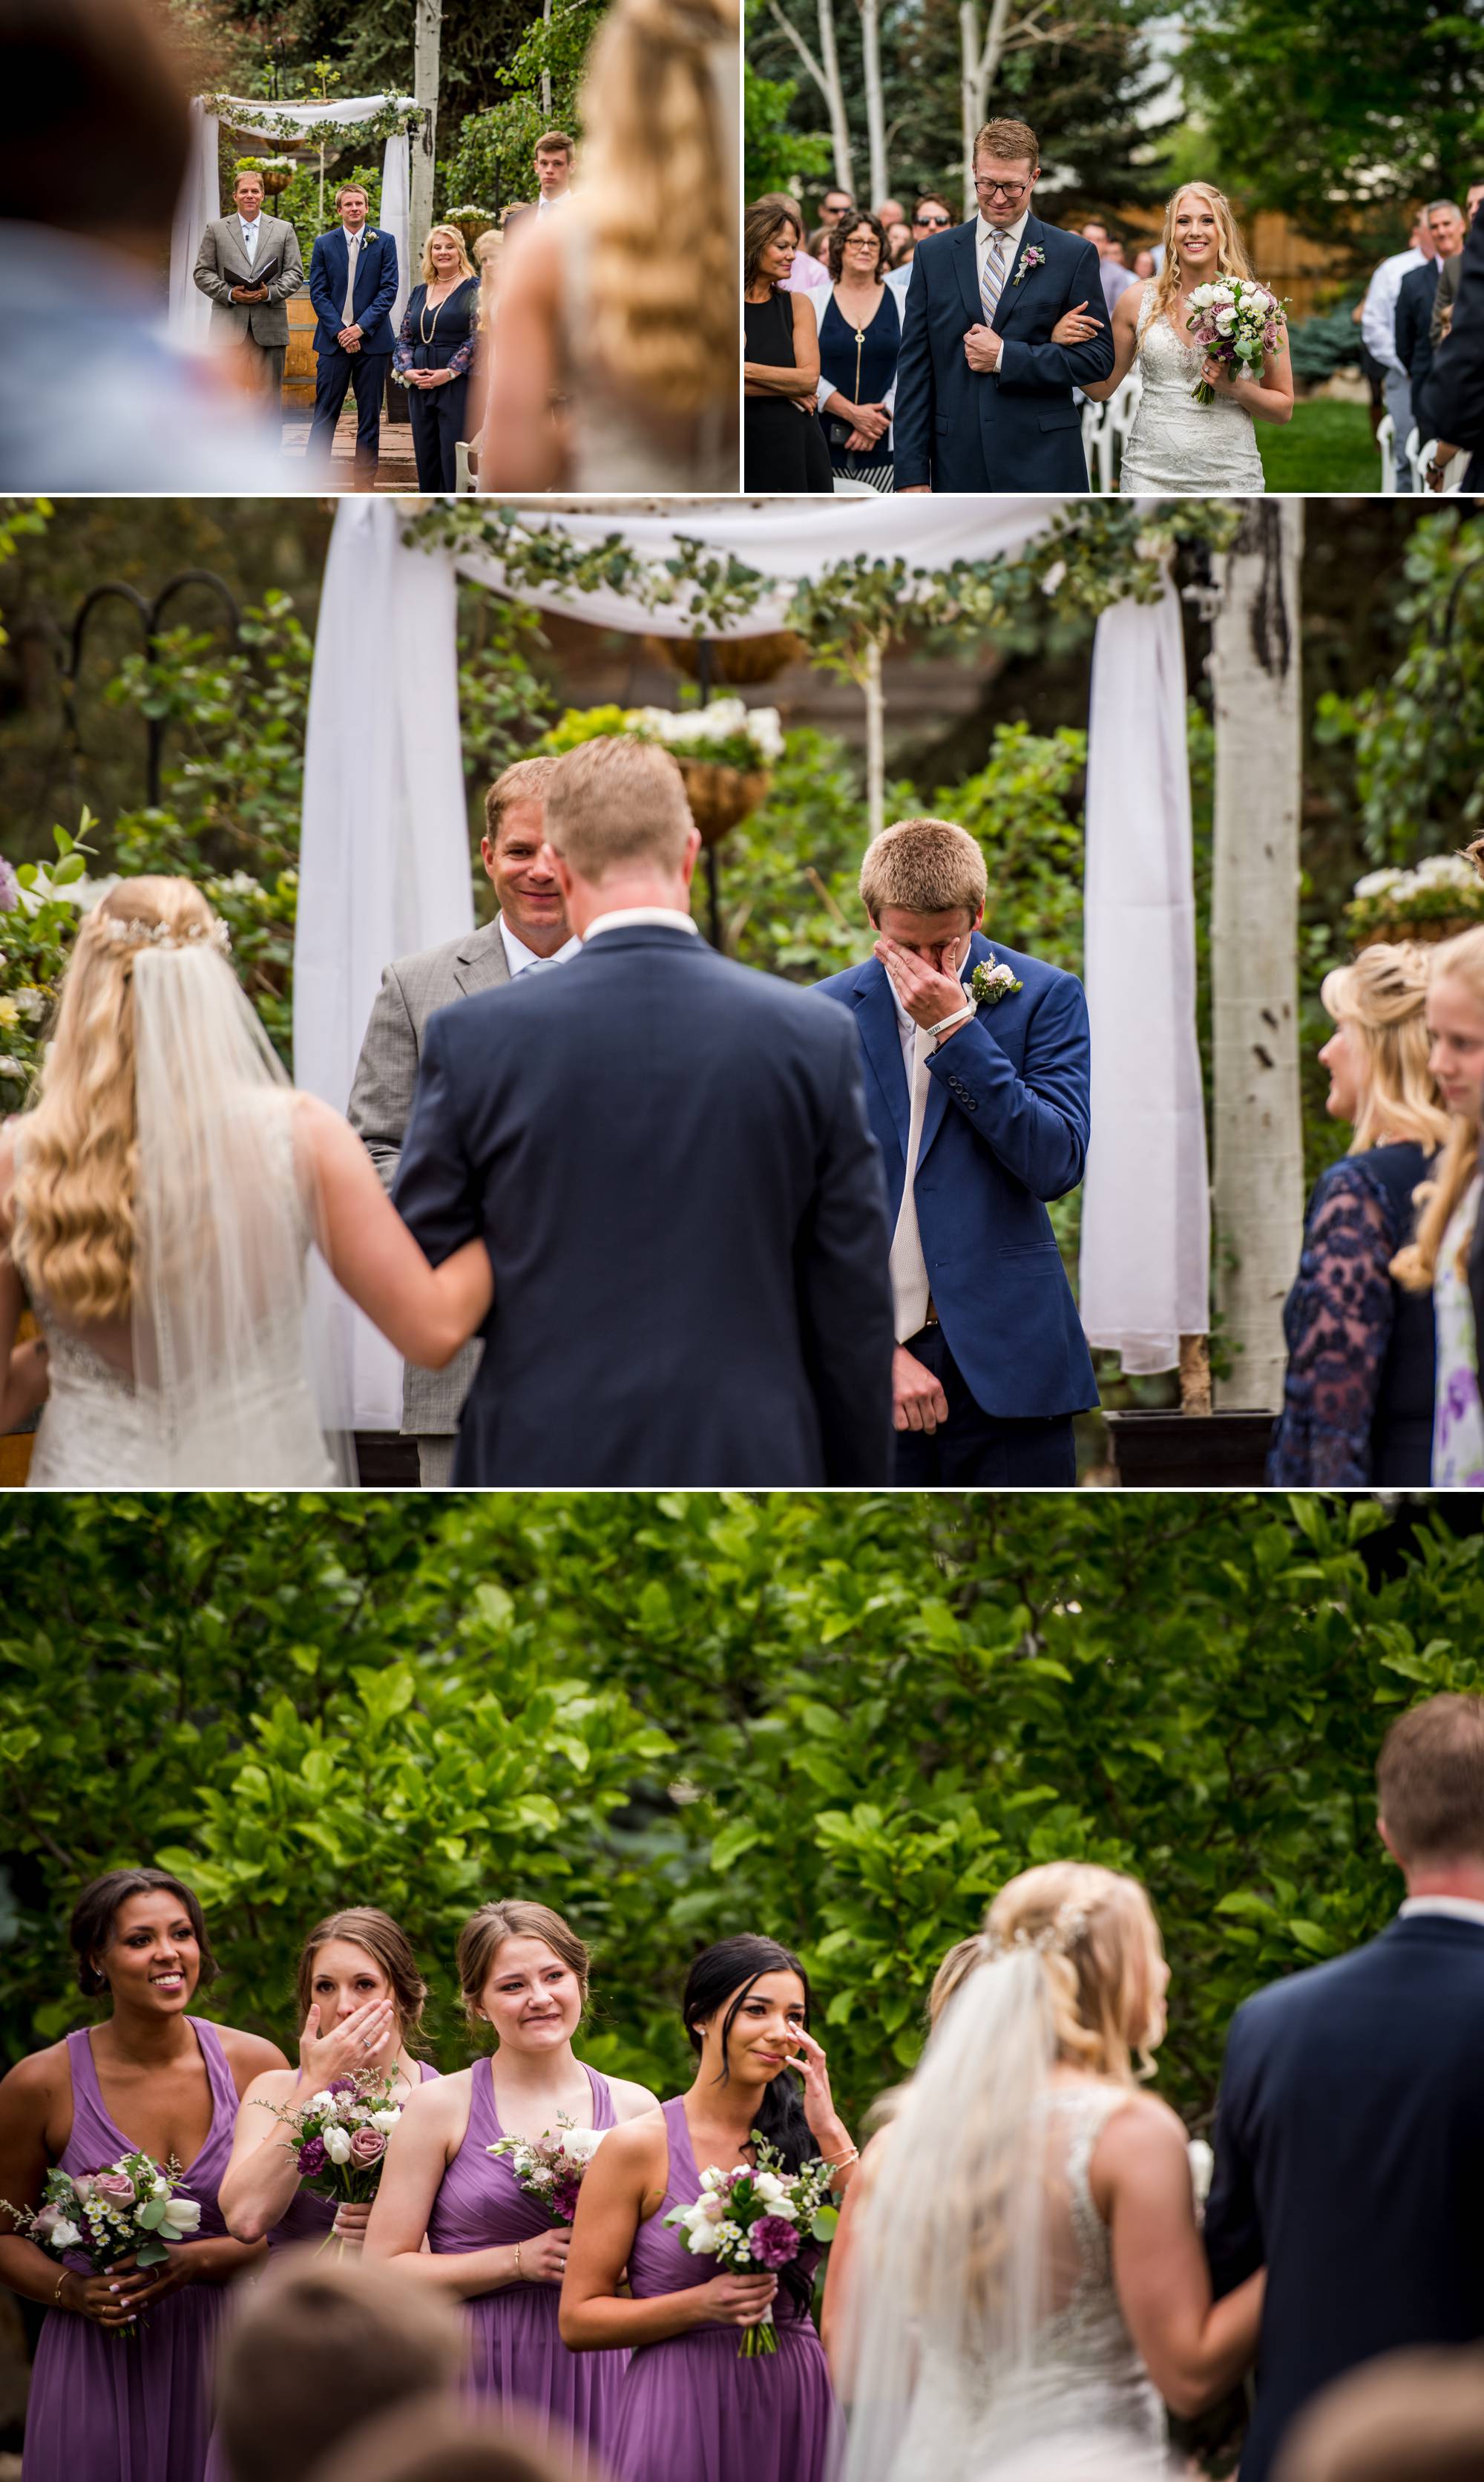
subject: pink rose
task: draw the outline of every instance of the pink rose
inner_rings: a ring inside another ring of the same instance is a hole
[[[55,2204],[50,2204],[43,2206],[37,2215],[32,2235],[40,2240],[48,2239],[56,2224],[62,2219],[62,2207]]]
[[[82,2174],[71,2176],[71,2184],[78,2203],[85,2203],[91,2193],[94,2186],[95,2176]]]
[[[354,2130],[351,2138],[351,2162],[358,2168],[364,2169],[378,2160],[385,2151],[385,2139],[381,2132],[369,2126],[362,2126]]]
[[[135,2192],[133,2180],[126,2175],[104,2172],[94,2176],[92,2186],[94,2194],[106,2203],[113,2205],[127,2205],[133,2203]]]

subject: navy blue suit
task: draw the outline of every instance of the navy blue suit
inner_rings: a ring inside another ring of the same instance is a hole
[[[434,1264],[476,1233],[486,1238],[495,1277],[483,1355],[461,1417],[452,1477],[459,1485],[674,1487],[872,1485],[890,1478],[892,1317],[885,1201],[879,1159],[867,1123],[854,1029],[839,1007],[724,960],[686,928],[639,924],[602,933],[557,971],[516,979],[435,1012],[429,1022],[393,1201]]]
[[[1109,377],[1115,357],[1110,325],[1104,303],[1098,255],[1091,244],[1029,216],[1009,265],[991,326],[1005,343],[995,373],[971,371],[962,342],[969,326],[983,323],[976,249],[977,218],[918,245],[907,293],[894,420],[895,477],[898,489],[929,484],[935,491],[1088,490],[1088,482],[1074,387]],[[1052,344],[1051,331],[1066,310],[1085,299],[1090,314],[1105,321],[1098,335],[1082,345]],[[1044,251],[1044,263],[1030,267],[1018,284],[1014,277],[1028,249]]]
[[[1024,988],[980,1010],[932,1055],[914,1192],[923,1251],[943,1338],[976,1408],[998,1423],[1060,1422],[1099,1402],[1088,1351],[1044,1202],[1075,1188],[1082,1176],[1089,1127],[1090,1045],[1085,999],[1077,978],[974,934],[963,977],[990,959],[1007,964]],[[851,1009],[866,1066],[866,1105],[886,1170],[889,1216],[895,1228],[905,1179],[910,1097],[897,1010],[886,970],[874,957],[818,987]],[[950,1430],[957,1417],[950,1388]]]
[[[328,458],[347,389],[353,385],[357,409],[356,471],[362,480],[373,483],[378,457],[380,409],[395,338],[390,314],[398,291],[399,274],[396,247],[390,235],[367,225],[361,240],[353,298],[354,322],[362,328],[361,347],[351,355],[339,346],[349,269],[349,246],[343,225],[315,239],[307,288],[319,319],[314,342],[317,358],[316,400],[308,453]]]
[[[1450,331],[1442,339],[1434,356],[1427,403],[1439,438],[1474,453],[1461,482],[1464,491],[1476,491],[1484,482],[1484,206],[1480,207],[1466,237]]]
[[[1293,2416],[1335,2378],[1371,2358],[1401,2347],[1484,2340],[1484,2113],[1480,2107],[1480,2062],[1484,2055],[1484,1927],[1453,1916],[1400,1917],[1367,1946],[1261,1992],[1236,2014],[1229,2038],[1215,2129],[1215,2169],[1204,2230],[1216,2292],[1223,2294],[1263,2263],[1267,2271],[1254,2421],[1241,2457],[1241,2482],[1263,2482]]]
[[[1425,409],[1427,383],[1433,361],[1430,326],[1439,275],[1438,263],[1432,259],[1403,277],[1394,313],[1394,332],[1397,356],[1410,377],[1412,409],[1423,443],[1433,435]]]

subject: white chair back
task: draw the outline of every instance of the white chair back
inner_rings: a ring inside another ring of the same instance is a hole
[[[1390,412],[1385,412],[1376,431],[1376,444],[1381,460],[1381,492],[1385,495],[1395,495],[1397,488],[1395,455],[1395,433],[1393,420]]]

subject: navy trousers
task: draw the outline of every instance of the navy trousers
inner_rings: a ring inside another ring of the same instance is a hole
[[[978,1406],[950,1352],[940,1325],[932,1323],[908,1340],[906,1349],[940,1380],[949,1407],[949,1421],[934,1433],[896,1432],[893,1484],[898,1488],[1029,1486],[1068,1489],[1076,1484],[1076,1453],[1072,1416],[1017,1419],[990,1416]]]
[[[380,412],[391,355],[349,354],[338,348],[317,355],[316,400],[309,439],[309,458],[329,460],[337,422],[349,388],[353,387],[357,412],[357,434],[354,457],[356,480],[374,484],[378,460]]]
[[[437,388],[426,391],[409,387],[407,396],[419,487],[423,491],[453,492],[456,488],[458,441],[467,436],[465,428],[468,372]]]

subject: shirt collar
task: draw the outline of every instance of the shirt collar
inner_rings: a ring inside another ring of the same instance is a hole
[[[1442,1895],[1406,1898],[1399,1908],[1399,1917],[1406,1918],[1433,1915],[1461,1919],[1484,1928],[1484,1901]]]
[[[604,932],[641,926],[664,927],[672,930],[683,930],[698,937],[697,926],[690,915],[668,908],[653,907],[636,907],[616,910],[599,916],[590,923],[583,937],[584,945]]]
[[[1007,244],[1006,258],[1007,267],[1021,245],[1030,211],[1028,207],[1023,210],[1016,224],[1007,229],[1003,236]],[[988,224],[980,212],[976,212],[976,255],[982,257],[996,229]]]
[[[513,933],[503,913],[499,916],[499,928],[510,974],[513,979],[529,965],[539,961],[535,953]],[[565,962],[579,951],[582,942],[573,934],[549,961],[556,963]]]

